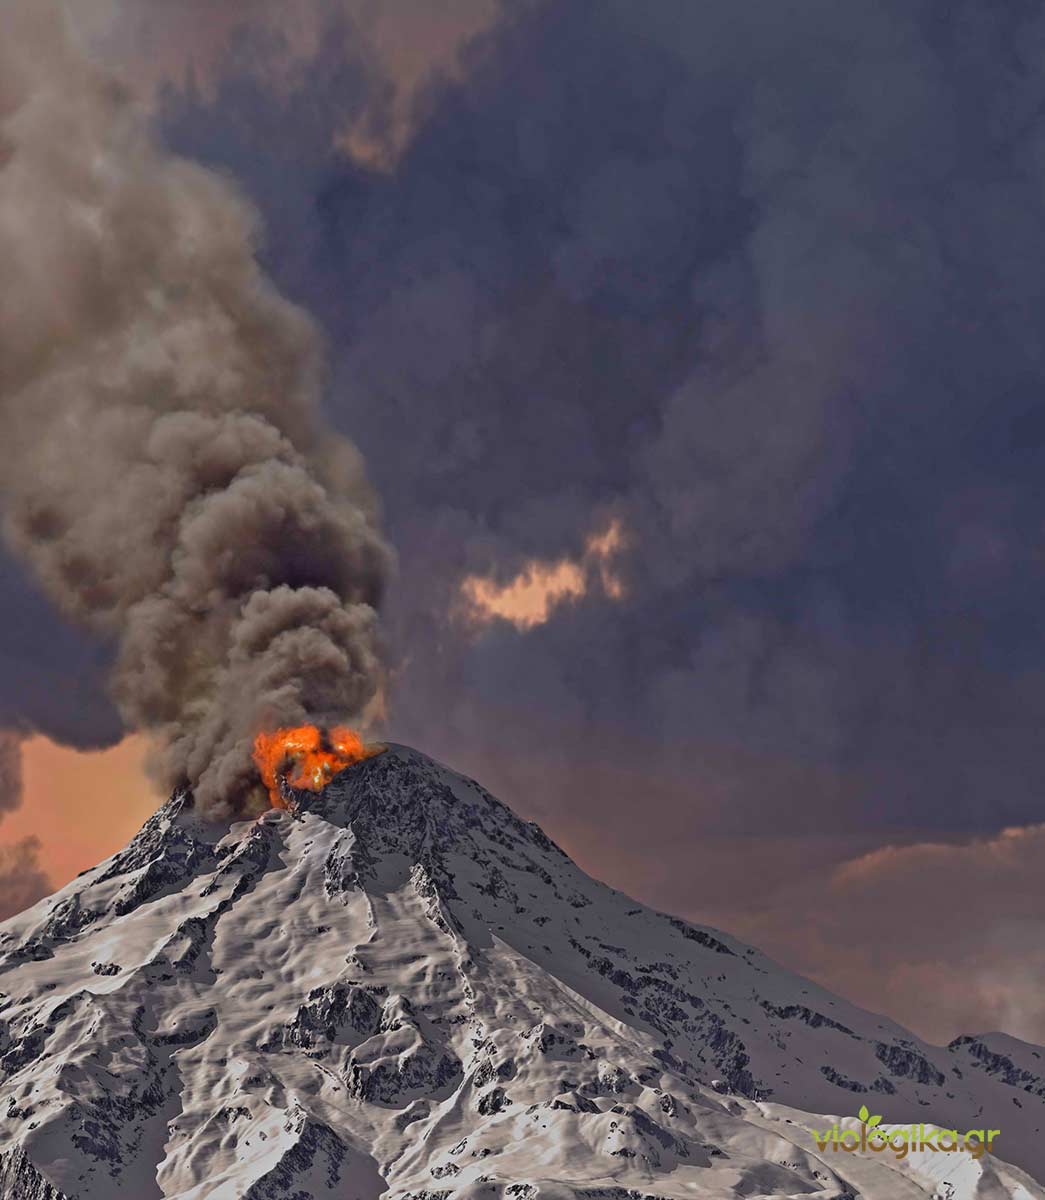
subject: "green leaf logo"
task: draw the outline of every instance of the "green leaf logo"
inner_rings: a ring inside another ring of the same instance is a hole
[[[869,1111],[866,1105],[862,1105],[859,1111],[858,1116],[862,1122],[866,1122],[869,1116]]]
[[[871,1116],[867,1122],[869,1128],[875,1127],[882,1119],[880,1114],[878,1115]]]

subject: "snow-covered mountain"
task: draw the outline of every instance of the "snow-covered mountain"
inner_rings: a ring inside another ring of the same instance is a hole
[[[401,746],[345,770],[322,793],[296,793],[297,807],[219,829],[198,819],[189,796],[177,793],[122,851],[0,929],[0,1200],[550,1200],[760,1196],[873,1197],[1045,1197],[1031,1176],[1045,1177],[1045,1051],[998,1035],[935,1046],[787,971],[729,936],[656,912],[587,877],[533,824],[521,820],[476,784]],[[996,1156],[923,1150],[909,1155],[821,1150],[813,1136],[866,1104],[886,1122],[1000,1129]]]

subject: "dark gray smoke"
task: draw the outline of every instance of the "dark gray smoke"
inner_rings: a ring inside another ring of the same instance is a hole
[[[41,842],[35,837],[26,837],[13,844],[0,846],[0,921],[18,913],[52,891],[52,884],[37,862]]]
[[[0,432],[6,451],[1,483],[7,539],[61,610],[115,644],[114,697],[127,726],[156,734],[164,783],[188,780],[208,812],[227,813],[250,784],[250,744],[259,726],[359,715],[378,688],[375,610],[390,561],[358,454],[324,427],[317,411],[322,378],[318,339],[308,318],[274,291],[254,261],[259,228],[253,209],[225,178],[157,150],[126,91],[84,58],[69,36],[57,5],[30,0],[1,0],[5,35],[0,48],[0,258],[7,274],[0,298]]]
[[[39,840],[33,836],[11,844],[0,846],[0,921],[16,913],[52,891],[52,883],[38,864]],[[21,754],[22,734],[14,730],[0,730],[0,820],[7,813],[19,807],[22,801],[22,758]]]
[[[21,801],[22,789],[21,748],[21,736],[14,731],[0,730],[0,816],[18,807]]]

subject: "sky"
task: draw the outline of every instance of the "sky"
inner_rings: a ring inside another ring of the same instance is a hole
[[[277,288],[314,317],[325,343],[324,419],[359,448],[397,561],[381,608],[388,678],[378,735],[413,744],[470,775],[546,830],[589,872],[655,906],[732,931],[788,965],[936,1040],[994,1029],[1045,1042],[1043,910],[1045,641],[1039,614],[1045,594],[1045,274],[1045,18],[1037,5],[928,0],[781,3],[463,0],[436,8],[418,0],[301,3],[291,24],[278,4],[92,0],[74,11],[88,51],[129,83],[163,147],[216,170],[259,212],[258,257]],[[109,698],[112,645],[55,614],[20,560],[8,554],[0,578],[0,723],[22,737],[23,803],[1,821],[0,902],[11,912],[122,844],[158,801],[144,774],[144,749]]]

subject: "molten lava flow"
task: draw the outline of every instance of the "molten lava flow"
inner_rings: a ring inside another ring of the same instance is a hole
[[[381,747],[366,745],[356,732],[344,727],[335,727],[327,731],[311,725],[259,733],[255,739],[253,759],[267,788],[274,808],[287,808],[287,803],[282,788],[284,784],[291,788],[320,791],[340,770],[380,752]]]

